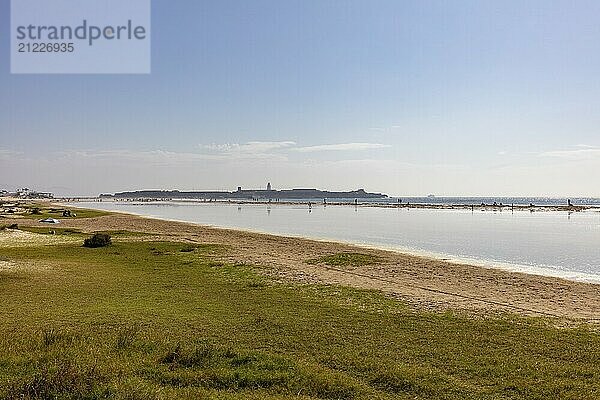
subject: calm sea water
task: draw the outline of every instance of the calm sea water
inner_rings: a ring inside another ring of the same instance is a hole
[[[143,203],[104,202],[100,203],[79,203],[84,207],[127,212],[152,217],[190,222],[221,227],[345,242],[408,252],[524,272],[554,276],[570,279],[600,283],[600,212],[593,211],[573,213],[563,212],[494,211],[448,210],[338,206],[328,206],[284,205],[209,203]]]
[[[495,202],[499,204],[510,205],[526,205],[533,204],[539,206],[562,206],[567,205],[569,200],[575,205],[581,205],[596,206],[600,205],[600,198],[561,198],[539,197],[436,197],[410,197],[402,198],[403,202],[408,202],[418,204],[434,204],[457,205],[479,205],[483,203],[489,205]],[[397,197],[386,199],[387,202],[395,202],[398,198]]]

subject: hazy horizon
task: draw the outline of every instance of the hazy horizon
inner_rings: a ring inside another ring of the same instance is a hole
[[[441,1],[275,1],[171,2],[155,0],[152,5],[152,73],[147,75],[10,75],[10,0],[0,0],[0,72],[0,189],[12,190],[21,187],[53,192],[58,196],[87,196],[131,190],[234,190],[239,186],[258,189],[271,182],[274,188],[305,187],[336,191],[363,189],[395,196],[600,197],[597,174],[600,169],[600,23],[600,1],[519,2]]]

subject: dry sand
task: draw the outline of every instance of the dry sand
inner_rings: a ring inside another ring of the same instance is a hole
[[[78,241],[78,239],[64,236],[54,235],[42,235],[19,230],[14,230],[8,229],[0,232],[0,247],[26,247],[34,245],[48,245],[72,243]],[[25,225],[25,220],[20,219],[18,220],[21,225]]]
[[[379,290],[405,301],[419,309],[444,309],[459,310],[477,314],[482,313],[514,312],[526,315],[541,315],[595,322],[600,322],[600,285],[569,281],[561,279],[458,264],[388,251],[364,248],[343,244],[214,228],[185,223],[145,218],[126,214],[115,214],[98,218],[62,220],[61,227],[81,229],[86,232],[106,230],[126,230],[147,233],[157,239],[228,245],[231,249],[227,261],[250,263],[265,267],[265,271],[272,275],[309,283],[314,282],[345,285],[359,288]],[[357,252],[379,256],[384,260],[379,264],[353,268],[334,268],[323,265],[310,265],[307,260],[340,252]],[[37,221],[21,220],[10,221],[21,225],[42,226]]]
[[[3,271],[8,271],[13,270],[15,269],[17,265],[13,262],[0,260],[0,272]]]

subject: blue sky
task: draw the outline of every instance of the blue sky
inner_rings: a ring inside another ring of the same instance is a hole
[[[206,1],[154,0],[152,11],[152,73],[148,75],[11,75],[9,57],[9,0],[0,1],[0,187],[30,186],[63,194],[93,194],[140,188],[218,189],[264,186],[270,180],[276,188],[305,186],[343,190],[361,188],[398,195],[600,195],[597,173],[600,168],[600,1]]]

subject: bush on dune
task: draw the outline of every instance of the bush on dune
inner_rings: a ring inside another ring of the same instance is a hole
[[[91,237],[84,240],[84,242],[83,246],[89,248],[96,248],[109,246],[112,242],[111,243],[111,238],[109,235],[105,234],[104,234],[99,233],[95,234]]]

